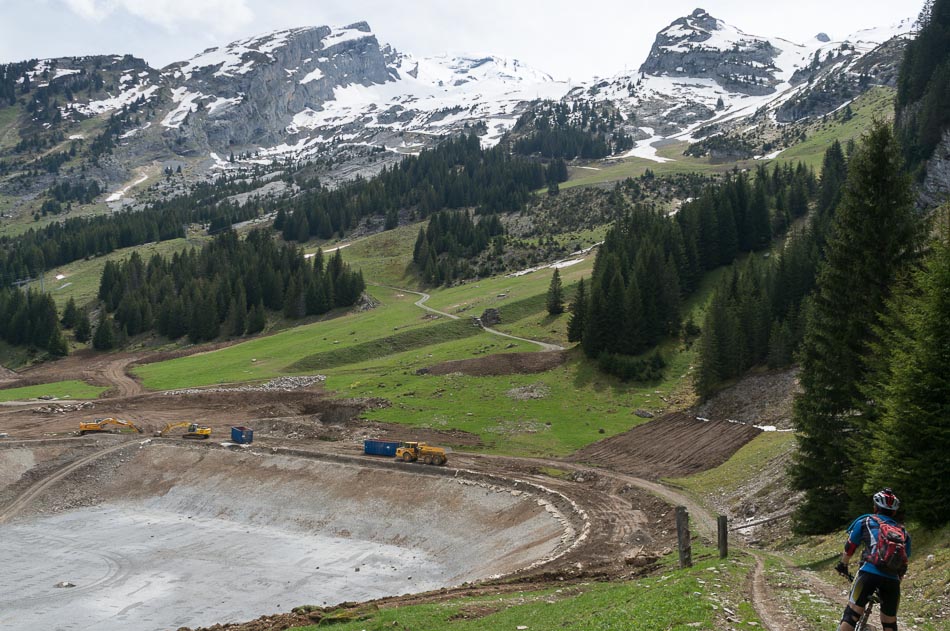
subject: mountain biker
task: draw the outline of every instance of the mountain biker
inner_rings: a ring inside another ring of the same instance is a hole
[[[841,559],[835,569],[844,576],[848,576],[848,563],[861,543],[865,545],[861,566],[853,584],[839,627],[839,631],[853,631],[855,624],[862,615],[871,595],[879,589],[881,625],[884,631],[897,631],[897,614],[900,598],[900,586],[902,575],[883,570],[871,560],[872,550],[877,543],[881,522],[900,528],[904,535],[906,556],[910,556],[911,551],[910,538],[903,526],[896,521],[895,516],[901,502],[889,487],[873,495],[874,513],[862,515],[853,521],[847,530],[849,534]]]

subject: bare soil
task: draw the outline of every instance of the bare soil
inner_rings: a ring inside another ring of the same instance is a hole
[[[636,427],[627,432],[593,444],[572,454],[569,460],[651,479],[686,476],[715,467],[729,459],[735,452],[762,431],[750,425],[719,420],[702,421],[687,413],[673,413]]]
[[[757,372],[749,374],[731,387],[716,394],[706,402],[696,407],[695,412],[697,416],[703,417],[735,420],[759,426],[773,426],[779,429],[787,429],[792,427],[791,420],[794,397],[800,390],[798,379],[798,368],[782,370]]]
[[[442,375],[458,373],[470,376],[498,376],[516,374],[532,374],[545,372],[553,369],[564,363],[568,357],[565,351],[551,351],[549,352],[517,353],[503,353],[470,359],[449,361],[434,365],[427,370],[429,374]]]

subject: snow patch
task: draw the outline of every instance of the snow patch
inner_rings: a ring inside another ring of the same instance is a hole
[[[116,202],[122,199],[130,189],[139,184],[140,184],[148,179],[148,174],[143,174],[139,179],[123,188],[111,194],[107,197],[106,202]]]
[[[85,115],[91,116],[101,114],[120,109],[124,106],[130,105],[142,98],[149,100],[158,91],[159,87],[154,85],[148,85],[144,83],[139,84],[124,91],[115,96],[111,96],[107,99],[92,101],[87,104],[78,103],[74,103],[69,107]]]
[[[309,73],[299,82],[302,84],[306,84],[321,79],[325,76],[323,72],[320,68],[316,68]]]

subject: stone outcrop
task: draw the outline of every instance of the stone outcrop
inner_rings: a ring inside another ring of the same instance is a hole
[[[189,61],[178,63],[163,69],[180,104],[189,99],[197,110],[197,121],[191,121],[206,136],[208,145],[219,150],[229,146],[274,145],[286,141],[288,127],[295,115],[305,109],[320,110],[325,102],[334,99],[334,89],[354,84],[364,85],[381,84],[394,79],[378,41],[364,21],[336,30],[326,26],[294,29],[234,43],[220,49],[211,49]],[[173,127],[166,134],[174,137],[182,134]],[[172,125],[175,119],[166,119]]]
[[[702,9],[697,9],[689,16],[677,19],[665,29],[659,32],[647,59],[640,68],[641,73],[656,75],[713,79],[727,90],[747,94],[769,94],[778,82],[775,76],[775,57],[782,52],[766,39],[746,34],[725,24]]]

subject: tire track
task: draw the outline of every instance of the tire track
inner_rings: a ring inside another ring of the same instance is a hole
[[[141,384],[128,374],[126,370],[129,365],[135,362],[142,358],[136,356],[115,360],[106,364],[101,374],[102,378],[111,383],[115,390],[111,397],[122,398],[126,398],[135,396],[144,393],[144,389]]]
[[[141,445],[146,441],[137,441],[133,443],[124,443],[103,449],[83,457],[59,469],[48,476],[39,480],[28,488],[2,510],[0,510],[0,524],[5,523],[17,515],[24,509],[29,506],[31,502],[55,484],[79,469],[105,456],[133,445]]]

